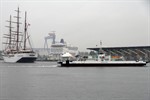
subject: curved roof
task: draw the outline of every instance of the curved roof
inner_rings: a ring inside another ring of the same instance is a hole
[[[114,50],[117,49],[115,50],[126,49],[145,49],[150,50],[150,46],[130,46],[126,47],[102,47],[103,50]],[[86,49],[98,51],[100,48],[96,47],[97,48],[88,48]]]

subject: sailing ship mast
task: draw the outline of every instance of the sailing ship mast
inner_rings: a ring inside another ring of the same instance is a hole
[[[3,37],[8,39],[8,42],[2,43],[4,44],[8,44],[8,45],[5,49],[9,48],[10,51],[12,47],[12,27],[13,29],[12,24],[12,18],[10,14],[10,20],[5,21],[8,22],[9,22],[9,26],[5,26],[8,28],[9,28],[9,34],[4,34],[5,36]]]
[[[17,18],[17,22],[12,22],[17,24],[17,31],[13,31],[17,34],[15,34],[16,36],[16,51],[19,52],[19,42],[22,42],[18,40],[20,39],[19,38],[21,31],[20,33],[19,26],[21,24],[20,21],[21,16],[20,18],[20,13],[19,6],[17,10],[14,10],[17,12],[17,16],[13,16],[16,18]]]
[[[12,27],[11,22],[11,15],[10,15],[9,28],[9,49],[11,49],[11,45],[12,35],[12,29],[11,25]]]
[[[5,49],[9,48],[9,50],[12,50],[12,45],[15,45],[15,51],[19,52],[19,48],[20,50],[21,48],[19,44],[19,43],[23,41],[20,41],[20,36],[23,34],[19,34],[23,32],[20,32],[20,26],[19,25],[23,23],[20,23],[20,17],[21,19],[19,12],[20,14],[19,6],[17,10],[14,10],[17,12],[17,16],[13,16],[18,19],[16,20],[18,21],[14,22],[12,20],[11,14],[10,16],[10,20],[6,22],[9,22],[9,26],[5,26],[9,28],[9,34],[3,34],[6,36],[3,38],[8,38],[8,42],[3,44],[8,44],[7,48]],[[26,50],[26,46],[27,36],[27,20],[26,22],[27,16],[27,12],[25,12],[25,22],[24,26],[25,24],[24,29],[24,39],[23,43],[24,41],[23,46],[23,50]],[[12,31],[12,28],[15,28],[11,26],[13,25],[11,24],[13,23],[17,24],[17,26],[16,31]],[[14,39],[16,40],[11,40]],[[13,37],[14,36],[16,37]]]
[[[11,19],[11,15],[10,17],[9,26],[5,26],[9,28],[9,34],[5,34],[5,38],[7,38],[7,40],[5,44],[7,44],[5,48],[3,57],[5,62],[17,63],[18,62],[24,63],[25,62],[34,62],[37,58],[37,57],[36,53],[32,50],[27,50],[26,52],[26,46],[27,38],[29,41],[28,37],[29,38],[27,31],[27,24],[26,19],[27,14],[25,11],[25,18],[24,35],[21,31],[20,33],[20,26],[18,25],[22,24],[20,22],[20,13],[19,6],[17,10],[14,10],[17,12],[17,16],[14,16],[15,19],[16,17],[16,22],[11,21],[12,17]],[[12,23],[15,23],[16,25],[16,31],[12,31]]]
[[[24,37],[23,50],[26,50],[27,48],[27,39],[30,47],[30,49],[33,53],[33,51],[29,37],[30,37],[28,34],[27,30],[29,25],[28,23],[27,25],[27,12],[25,12],[25,16],[24,27]]]
[[[27,24],[26,20],[27,16],[27,12],[25,12],[25,20],[24,33],[24,50],[26,50],[26,42],[27,36],[26,38],[27,34]]]

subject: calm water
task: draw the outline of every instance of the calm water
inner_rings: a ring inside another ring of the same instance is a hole
[[[101,68],[96,67],[92,68],[90,67],[86,68],[82,67],[74,68],[76,67],[70,68],[64,68],[56,67],[56,63],[54,62],[38,62],[31,64],[10,64],[4,63],[0,60],[0,100],[150,100],[150,64],[145,67],[105,67]]]

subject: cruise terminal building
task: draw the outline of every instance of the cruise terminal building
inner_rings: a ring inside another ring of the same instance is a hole
[[[130,47],[101,47],[102,51],[107,55],[111,55],[113,57],[120,57],[122,56],[126,59],[124,60],[135,60],[140,59],[146,61],[150,61],[150,46],[132,46]],[[101,49],[97,47],[95,48],[88,48],[86,49],[96,51],[99,52],[100,50]]]

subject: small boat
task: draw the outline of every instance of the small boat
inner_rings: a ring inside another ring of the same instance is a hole
[[[24,29],[24,33],[23,33],[19,31],[20,29],[20,19],[19,12],[20,14],[19,6],[17,10],[14,10],[17,12],[17,16],[14,17],[17,18],[17,21],[15,22],[12,21],[11,14],[10,16],[10,20],[6,22],[9,22],[9,26],[7,26],[9,29],[9,34],[4,34],[4,38],[6,38],[6,42],[2,43],[5,44],[5,49],[3,51],[3,55],[2,53],[4,61],[4,62],[15,63],[30,63],[34,62],[37,58],[37,55],[33,50],[31,46],[30,40],[29,37],[27,30],[28,26],[29,26],[26,21],[27,14],[25,11],[25,18]],[[16,31],[12,31],[12,28],[15,28],[11,26],[13,25],[11,24],[13,23],[17,24]],[[27,41],[29,45],[29,47],[27,47],[27,46]]]

